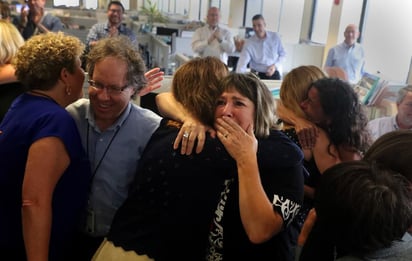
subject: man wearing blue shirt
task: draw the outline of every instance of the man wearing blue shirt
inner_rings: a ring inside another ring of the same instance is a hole
[[[364,72],[365,57],[363,48],[360,44],[356,42],[360,34],[357,26],[353,24],[349,24],[346,28],[344,33],[345,39],[343,43],[337,45],[329,50],[327,58],[325,63],[325,67],[338,67],[344,70],[348,77],[348,81],[353,84],[357,83],[361,78]]]
[[[285,59],[286,53],[283,47],[279,34],[274,32],[266,31],[266,24],[262,15],[258,14],[252,18],[253,28],[255,34],[247,40],[241,52],[237,66],[236,72],[243,73],[247,71],[247,66],[249,63],[250,70],[258,75],[262,79],[272,79],[277,80],[281,79],[280,69],[281,67],[281,62]]]
[[[145,76],[145,64],[133,45],[125,36],[102,39],[92,48],[88,56],[87,68],[89,76],[89,99],[81,99],[67,107],[68,111],[74,118],[81,136],[83,145],[89,158],[92,172],[92,179],[85,218],[82,223],[82,230],[76,241],[77,247],[75,252],[78,256],[72,257],[71,260],[90,260],[110,228],[115,213],[125,200],[129,192],[130,184],[134,178],[141,157],[146,145],[154,132],[160,124],[161,117],[149,110],[141,108],[132,102],[132,98],[141,93],[148,80]]]
[[[125,26],[122,22],[124,13],[124,7],[120,1],[110,1],[108,5],[107,11],[108,23],[99,23],[92,26],[89,31],[86,41],[88,49],[96,44],[98,40],[109,37],[112,37],[120,35],[124,35],[128,37],[132,41],[133,45],[138,46],[138,45],[135,33],[130,29]]]

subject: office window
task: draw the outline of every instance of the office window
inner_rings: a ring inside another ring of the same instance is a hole
[[[314,6],[315,4],[314,12],[313,17],[314,15],[314,20],[313,24],[311,40],[313,42],[325,44],[327,41],[328,34],[329,30],[329,23],[332,5],[334,1],[322,1],[314,0]]]
[[[412,55],[412,32],[410,24],[410,16],[412,8],[412,1],[396,0],[389,1],[379,0],[369,1],[368,15],[365,24],[365,28],[363,34],[363,45],[366,55],[366,60],[365,65],[368,70],[373,73],[380,71],[383,78],[397,82],[404,82],[407,77]]]
[[[162,11],[163,12],[167,12],[165,13],[169,12],[169,7],[170,3],[169,2],[171,1],[167,0],[158,0],[157,3],[158,9]]]
[[[53,3],[54,1],[54,6],[63,6],[72,7],[79,6],[79,0],[54,0]]]
[[[304,0],[281,0],[279,7],[279,15],[277,27],[277,31],[281,34],[282,40],[286,43],[298,43],[300,35],[301,30],[302,20],[304,9]]]
[[[83,0],[84,5],[86,9],[97,9],[98,7],[98,0]]]
[[[181,14],[187,16],[188,16],[191,8],[190,4],[190,0],[177,0],[179,1],[175,1],[175,13]]]
[[[78,0],[53,0],[53,5],[55,6],[59,6],[76,7],[80,6],[80,1]],[[98,7],[98,0],[83,0],[83,4],[86,9],[97,9]],[[130,0],[121,0],[121,2],[127,11],[130,7]],[[105,9],[106,7],[106,3],[104,7]]]
[[[218,7],[220,10],[221,6],[221,1],[219,0],[211,0],[210,2],[210,6]]]
[[[257,14],[262,14],[263,0],[247,0],[246,12],[245,21],[245,26],[248,27],[252,27],[252,17]],[[265,18],[266,20],[268,19],[266,18]]]

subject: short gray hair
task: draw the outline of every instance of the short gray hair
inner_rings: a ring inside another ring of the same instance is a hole
[[[398,104],[400,104],[403,100],[407,94],[408,92],[412,92],[412,85],[409,85],[403,88],[398,91],[398,94],[396,102]]]

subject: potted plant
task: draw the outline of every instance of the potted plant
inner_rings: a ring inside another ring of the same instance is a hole
[[[161,13],[157,7],[157,4],[152,2],[151,0],[147,0],[145,5],[141,7],[141,14],[146,15],[147,17],[147,24],[150,31],[153,27],[153,25],[155,22],[162,23],[167,23],[169,20],[166,16]]]

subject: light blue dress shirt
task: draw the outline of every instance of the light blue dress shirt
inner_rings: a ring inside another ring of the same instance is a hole
[[[158,127],[161,121],[161,117],[149,110],[140,107],[130,102],[117,122],[103,132],[96,126],[94,116],[90,110],[89,99],[82,99],[67,107],[68,112],[72,115],[76,122],[81,136],[83,145],[89,157],[92,170],[94,174],[89,199],[89,208],[93,213],[94,232],[86,231],[90,236],[105,236],[109,230],[115,213],[127,197],[129,190],[129,186],[133,179],[137,169],[139,161],[146,145],[154,132]]]
[[[352,46],[350,46],[344,42],[338,45],[337,45],[329,50],[327,58],[325,64],[326,67],[339,67],[343,69],[347,74],[349,82],[353,84],[358,83],[364,73],[365,56],[363,48],[360,44],[356,43]]]
[[[242,50],[238,61],[237,66],[236,72],[243,73],[247,71],[247,64],[250,63],[249,67],[255,71],[264,73],[267,71],[268,67],[274,64],[281,74],[281,64],[285,57],[286,53],[282,44],[279,34],[274,32],[266,31],[266,36],[263,40],[254,35],[246,40],[245,44]]]

